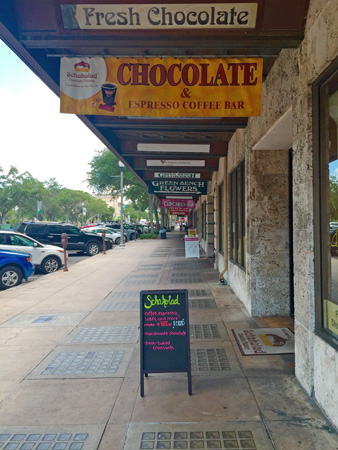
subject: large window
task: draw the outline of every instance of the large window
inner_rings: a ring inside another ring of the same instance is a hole
[[[315,196],[316,202],[315,206],[316,240],[316,293],[317,331],[322,331],[334,344],[338,344],[338,148],[337,144],[338,140],[338,62],[335,67],[324,74],[314,87],[314,123],[315,143],[317,147],[314,176],[316,185]]]
[[[203,202],[202,205],[202,237],[205,241],[206,239],[206,202]]]
[[[225,242],[224,243],[225,235],[225,209],[226,207],[224,199],[224,183],[223,183],[219,186],[218,199],[218,215],[219,231],[218,236],[219,234],[219,252],[223,254],[224,254]]]
[[[230,257],[232,261],[244,268],[245,266],[245,166],[244,161],[230,174],[230,201],[231,205],[230,210]]]

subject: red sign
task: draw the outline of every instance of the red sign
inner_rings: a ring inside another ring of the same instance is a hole
[[[190,209],[188,208],[172,208],[174,209],[169,209],[170,213],[170,215],[189,215]]]
[[[162,199],[162,203],[161,204],[162,208],[166,208],[178,210],[183,209],[188,209],[188,213],[190,208],[191,209],[195,208],[195,204],[196,204],[195,200],[191,199],[187,200],[188,199]]]

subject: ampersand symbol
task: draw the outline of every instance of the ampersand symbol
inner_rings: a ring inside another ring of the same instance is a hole
[[[182,93],[181,94],[181,98],[191,98],[191,94],[188,88],[184,88]]]

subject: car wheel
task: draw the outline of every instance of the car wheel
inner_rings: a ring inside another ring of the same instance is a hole
[[[60,268],[61,264],[59,259],[53,256],[51,256],[44,259],[41,265],[41,269],[44,274],[55,272]]]
[[[13,266],[9,266],[2,268],[0,271],[0,289],[4,290],[18,285],[22,282],[23,275],[21,270],[17,267]]]
[[[121,239],[122,238],[118,237],[115,239],[115,244],[118,245],[120,245]]]
[[[98,254],[101,250],[101,248],[99,244],[95,242],[92,242],[88,244],[86,249],[86,253],[88,256],[92,256]]]

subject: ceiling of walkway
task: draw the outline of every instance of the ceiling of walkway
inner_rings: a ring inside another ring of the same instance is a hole
[[[13,0],[0,3],[0,36],[14,51],[55,93],[59,95],[60,65],[60,57],[65,56],[121,56],[227,57],[263,57],[263,79],[267,76],[280,51],[284,48],[296,48],[302,42],[309,0],[231,0],[224,0],[222,4],[253,3],[257,4],[257,19],[255,28],[243,30],[229,29],[220,31],[212,29],[194,31],[164,30],[160,31],[138,30],[113,31],[109,30],[74,30],[64,29],[60,11],[60,5],[69,4],[96,4],[88,0]],[[212,174],[218,167],[219,158],[227,154],[228,142],[236,129],[247,126],[247,118],[177,118],[165,119],[99,116],[79,116],[82,121],[132,170],[144,181],[153,179],[155,171],[160,168],[148,166],[146,160],[177,160],[177,153],[158,151],[156,147],[147,152],[138,152],[137,144],[157,144],[159,151],[162,144],[207,144],[211,150],[202,154],[197,151],[179,152],[179,160],[204,161],[204,167],[194,167],[193,163],[188,167],[161,167],[161,172],[199,172],[202,180],[211,180]],[[153,3],[140,0],[128,2],[121,0],[120,4],[130,4]],[[202,1],[186,1],[187,4],[207,4]],[[165,5],[180,3],[176,1],[168,0]],[[95,3],[112,4],[112,1],[106,0]]]

